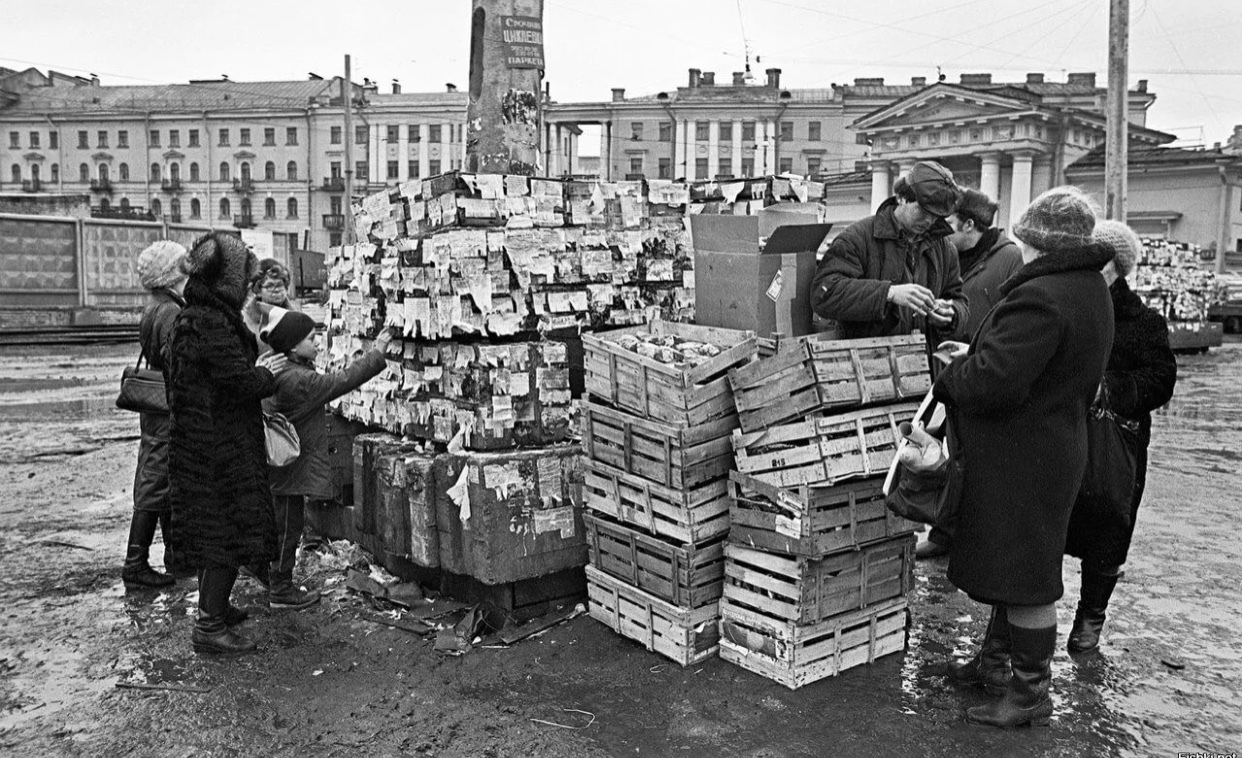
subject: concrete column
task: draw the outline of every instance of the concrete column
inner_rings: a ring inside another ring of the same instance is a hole
[[[381,148],[381,124],[372,124],[369,129],[368,160],[368,183],[383,183],[386,169],[386,159]]]
[[[732,126],[731,176],[740,177],[742,173],[742,119],[732,119]]]
[[[696,162],[698,151],[697,152],[696,132],[697,122],[693,119],[688,119],[685,123],[685,177],[687,181],[693,181],[700,178],[696,176]]]
[[[989,152],[979,155],[981,165],[980,172],[980,191],[994,201],[998,200],[1000,189],[1000,152]]]
[[[1041,153],[1037,153],[1034,157],[1033,162],[1031,190],[1032,196],[1036,196],[1054,186],[1052,178],[1052,169],[1051,156]]]
[[[565,165],[564,156],[565,152],[564,135],[564,130],[560,124],[554,124],[553,147],[554,151],[552,161],[553,170],[550,175],[555,177],[560,176],[565,173]]]
[[[764,158],[764,167],[763,174],[772,174],[776,172],[775,159],[775,152],[776,124],[771,120],[765,120]]]
[[[600,147],[599,151],[600,157],[600,178],[604,180],[611,180],[611,141],[612,123],[611,120],[601,123],[600,138]]]
[[[408,132],[404,124],[398,127],[397,155],[398,163],[398,181],[405,182],[409,180],[409,173],[408,169],[409,159],[409,147]]]
[[[1013,165],[1011,183],[1009,219],[1017,219],[1030,203],[1031,199],[1032,177],[1032,164],[1033,156],[1030,152],[1020,151],[1013,154]]]
[[[713,179],[720,173],[719,158],[719,120],[714,119],[709,122],[708,130],[708,176],[702,178]]]
[[[442,122],[440,125],[440,148],[439,152],[442,172],[450,171],[452,166],[451,137],[451,127],[450,122]]]
[[[762,176],[768,174],[766,160],[767,155],[766,144],[768,137],[767,126],[767,122],[763,120],[756,120],[755,129],[754,172],[756,176]]]
[[[887,161],[876,161],[871,163],[871,209],[873,213],[891,194],[890,177],[890,167]]]
[[[567,130],[567,173],[572,175],[578,172],[578,149],[579,139],[577,134],[571,130]]]
[[[418,125],[419,140],[418,147],[419,174],[420,178],[425,178],[429,176],[430,166],[429,143],[429,126],[426,122]]]
[[[907,176],[917,161],[910,159],[905,159],[897,161],[898,173],[898,178]]]
[[[676,179],[685,175],[685,167],[686,157],[685,153],[686,137],[686,122],[683,118],[676,121],[674,133],[674,156],[672,174],[672,178]]]

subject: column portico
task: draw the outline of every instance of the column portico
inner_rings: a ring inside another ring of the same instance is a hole
[[[685,151],[685,145],[686,123],[684,119],[680,119],[676,121],[674,140],[674,157],[672,173],[672,178],[676,178],[685,176],[685,164],[686,160]]]
[[[687,181],[694,181],[700,177],[696,177],[696,161],[697,151],[696,136],[697,122],[693,119],[688,119],[685,123],[685,146],[684,150],[685,162],[685,171],[684,176]]]
[[[1033,152],[1025,151],[1020,151],[1013,154],[1013,163],[1010,198],[1009,220],[1016,220],[1031,202]]]
[[[998,200],[1000,189],[1000,154],[996,152],[988,152],[980,155],[980,191],[994,201]]]
[[[875,212],[883,201],[891,195],[890,177],[890,164],[886,161],[876,161],[871,163],[871,212]]]
[[[418,155],[419,175],[420,179],[424,179],[428,177],[430,173],[429,138],[429,124],[424,122],[418,125],[418,131],[419,136],[418,149]]]
[[[708,175],[701,178],[706,179],[713,179],[720,174],[719,159],[719,120],[713,119],[708,123]]]
[[[731,175],[736,178],[742,176],[742,120],[736,118],[732,120]]]

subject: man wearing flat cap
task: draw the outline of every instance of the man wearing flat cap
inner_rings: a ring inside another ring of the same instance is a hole
[[[957,254],[948,240],[954,229],[944,219],[954,212],[960,192],[950,171],[934,161],[917,162],[908,174],[896,181],[893,196],[884,201],[875,214],[850,225],[832,243],[821,261],[812,284],[811,302],[816,314],[839,322],[844,339],[890,336],[924,331],[931,346],[955,336],[968,315]]]

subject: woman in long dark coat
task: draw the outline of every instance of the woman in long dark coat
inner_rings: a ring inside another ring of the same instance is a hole
[[[979,657],[950,669],[955,679],[1004,689],[1001,699],[966,711],[970,721],[999,726],[1047,723],[1052,711],[1050,665],[1056,641],[1055,601],[1062,596],[1061,564],[1070,514],[1085,467],[1087,411],[1104,371],[1113,331],[1111,302],[1100,269],[1113,254],[1090,239],[1096,218],[1087,197],[1072,187],[1059,187],[1036,197],[1012,230],[1022,244],[1024,265],[1001,286],[1002,299],[984,320],[968,349],[959,343],[954,360],[937,377],[934,396],[950,407],[964,463],[964,483],[948,570],[948,579],[977,601],[993,606],[992,618]]]
[[[274,372],[284,369],[284,356],[265,357],[257,366],[258,344],[243,322],[240,312],[256,259],[239,238],[223,233],[211,233],[197,240],[187,262],[186,305],[175,323],[167,375],[171,421],[170,476],[173,516],[172,543],[181,561],[199,570],[199,608],[193,635],[193,647],[200,652],[222,654],[249,652],[257,647],[252,640],[231,630],[230,624],[244,620],[244,614],[229,605],[229,596],[240,566],[273,560],[277,555],[276,530],[273,515],[260,400],[275,391]]]
[[[1065,553],[1082,559],[1082,582],[1080,598],[1066,648],[1074,654],[1097,648],[1107,609],[1122,566],[1126,561],[1139,506],[1145,487],[1148,448],[1151,434],[1151,412],[1167,403],[1173,394],[1177,376],[1177,362],[1169,344],[1167,320],[1143,303],[1125,281],[1141,251],[1141,241],[1125,224],[1115,221],[1100,221],[1095,228],[1094,239],[1113,250],[1116,257],[1102,269],[1109,286],[1115,322],[1115,335],[1104,378],[1109,406],[1117,415],[1139,423],[1138,453],[1135,486],[1130,505],[1129,526],[1094,518],[1083,508],[1074,509],[1069,528]]]

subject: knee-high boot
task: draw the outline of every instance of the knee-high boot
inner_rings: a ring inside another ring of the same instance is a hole
[[[149,563],[149,549],[155,534],[159,518],[158,512],[134,510],[127,542],[127,552],[122,574],[123,583],[130,587],[149,587],[153,588],[166,587],[176,583],[173,578],[152,569]]]
[[[1074,621],[1067,643],[1067,650],[1072,653],[1081,653],[1096,649],[1099,644],[1102,628],[1106,619],[1106,609],[1118,581],[1118,567],[1109,567],[1101,569],[1089,569],[1084,565],[1082,575],[1082,587]]]
[[[237,569],[212,567],[199,572],[199,603],[198,614],[192,636],[193,646],[196,652],[217,655],[233,655],[252,652],[258,647],[254,641],[232,630],[227,624],[230,594],[237,575]]]
[[[999,727],[1034,726],[1047,726],[1053,710],[1050,694],[1051,662],[1056,642],[1056,626],[1034,629],[1010,625],[1012,676],[1001,698],[991,703],[967,709],[966,716],[972,722]]]
[[[976,655],[968,661],[960,663],[955,661],[949,663],[949,677],[959,683],[978,686],[995,695],[1003,694],[1010,677],[1010,650],[1011,644],[1006,609],[1002,606],[992,606],[992,613],[983,639]]]

